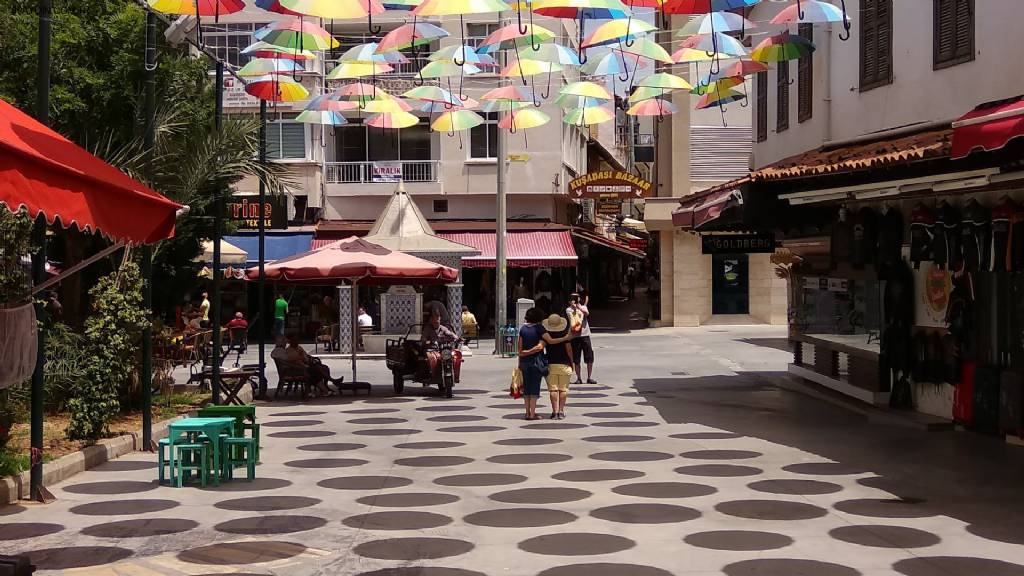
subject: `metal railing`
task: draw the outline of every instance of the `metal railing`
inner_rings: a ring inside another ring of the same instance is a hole
[[[407,182],[440,182],[440,161],[431,160],[429,161],[398,161],[376,162],[328,162],[324,163],[325,173],[326,184],[378,183],[393,183],[398,180],[394,168],[399,167],[401,171],[401,179]]]

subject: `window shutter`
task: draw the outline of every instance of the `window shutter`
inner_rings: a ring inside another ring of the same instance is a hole
[[[939,69],[974,60],[975,29],[974,16],[974,0],[934,0],[933,40],[934,52],[934,68]]]
[[[956,47],[955,33],[956,27],[956,0],[934,0],[934,30],[935,64],[947,63],[955,57]]]
[[[863,0],[860,27],[860,64],[861,92],[883,85],[891,83],[892,75],[892,32],[893,28],[892,11],[892,0]]]
[[[810,119],[813,114],[813,55],[809,54],[799,59],[798,64],[798,122],[804,122]],[[813,43],[813,24],[807,23],[803,23],[799,25],[799,35]]]
[[[768,124],[768,72],[760,72],[756,74],[756,119],[757,133],[756,138],[759,143],[767,140]]]
[[[790,92],[789,94],[790,69],[788,61],[778,62],[777,73],[777,105],[776,132],[781,132],[789,129],[789,108]]]
[[[306,140],[305,124],[299,123],[292,122],[280,124],[281,136],[281,157],[286,158],[300,159],[306,157],[306,150],[305,146]]]
[[[974,59],[975,28],[974,9],[974,0],[958,0],[956,3],[956,28],[955,49],[957,61],[962,62]]]
[[[879,85],[890,83],[892,73],[892,0],[876,0],[876,45],[878,66],[875,80]]]

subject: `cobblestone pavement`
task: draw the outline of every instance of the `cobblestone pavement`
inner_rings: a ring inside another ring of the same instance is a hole
[[[453,400],[414,385],[401,397],[393,397],[383,362],[364,362],[359,376],[379,384],[371,396],[267,403],[258,409],[264,440],[257,481],[233,481],[220,487],[174,489],[156,484],[155,455],[134,454],[51,487],[59,500],[47,506],[27,505],[0,508],[0,552],[28,552],[44,574],[146,575],[221,574],[450,576],[497,575],[590,576],[728,575],[733,576],[979,575],[1024,576],[1023,451],[968,433],[929,433],[875,426],[856,414],[775,386],[788,359],[782,330],[766,328],[714,328],[597,335],[598,385],[574,386],[565,421],[524,422],[521,405],[504,391],[513,362],[479,353],[468,361]]]

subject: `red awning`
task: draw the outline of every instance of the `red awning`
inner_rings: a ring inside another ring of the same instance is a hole
[[[574,229],[572,232],[573,235],[585,241],[618,251],[630,257],[642,259],[647,255],[642,251],[633,249],[628,246],[617,241],[583,229]]]
[[[673,213],[673,225],[688,230],[695,230],[706,224],[719,218],[726,209],[743,204],[742,190],[736,188],[716,190],[705,195],[699,193],[696,197],[684,200]]]
[[[181,206],[150,189],[56,133],[4,101],[0,99],[0,202],[14,212],[24,206],[33,218],[42,212],[51,225],[58,220],[63,227],[74,226],[83,231],[97,232],[113,239],[137,243],[150,243],[173,236],[177,209]]]
[[[1024,136],[1024,95],[1012,99],[980,105],[953,123],[953,132],[951,158],[956,159],[965,157],[975,150],[993,151],[1003,148],[1012,139]]]
[[[537,267],[574,267],[578,260],[569,231],[509,231],[507,235],[506,250],[508,267],[518,268]],[[480,256],[462,257],[463,268],[496,268],[496,234],[492,232],[459,233],[439,233],[438,236],[454,242],[472,246],[481,252]]]
[[[316,250],[323,247],[336,242],[340,239],[338,238],[313,238],[311,242],[311,250]]]

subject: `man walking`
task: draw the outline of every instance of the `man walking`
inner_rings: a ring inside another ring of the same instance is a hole
[[[570,304],[566,311],[566,315],[569,319],[571,332],[573,336],[572,342],[573,362],[575,372],[577,377],[576,384],[582,384],[581,369],[581,360],[586,363],[588,378],[586,382],[590,384],[598,384],[593,378],[593,372],[594,354],[591,339],[591,331],[589,321],[589,310],[586,304],[582,303],[579,294],[574,293],[570,297]]]
[[[211,308],[211,304],[208,298],[208,292],[203,292],[201,296],[202,300],[199,308],[200,316],[200,324],[203,328],[207,328],[210,326],[209,315]]]
[[[279,293],[274,305],[274,329],[273,334],[275,338],[284,336],[286,320],[289,306],[283,295]]]

